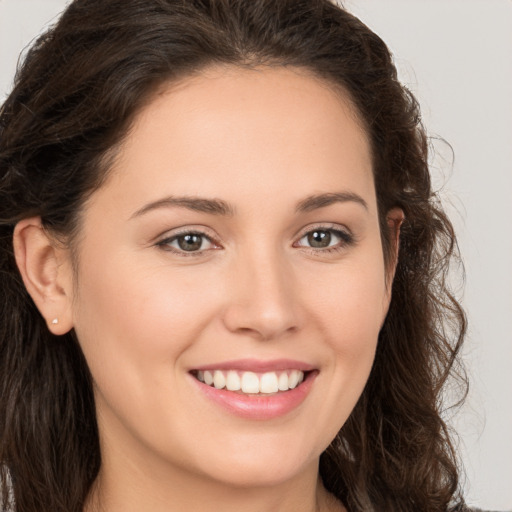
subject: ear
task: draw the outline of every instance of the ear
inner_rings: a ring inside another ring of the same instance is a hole
[[[404,221],[405,217],[403,210],[401,208],[395,207],[390,210],[386,215],[386,219],[389,232],[391,255],[388,265],[388,282],[391,287],[394,277],[398,260],[400,240],[400,232],[401,226]]]
[[[45,320],[50,331],[56,335],[62,335],[72,329],[72,277],[71,264],[67,250],[60,247],[50,237],[42,225],[40,217],[32,217],[21,221],[15,226],[13,238],[13,245],[16,262],[27,290]]]

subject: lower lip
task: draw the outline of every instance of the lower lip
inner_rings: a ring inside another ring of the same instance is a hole
[[[247,395],[229,391],[225,389],[217,389],[201,382],[191,375],[191,377],[194,381],[202,393],[209,399],[230,413],[243,418],[255,420],[267,420],[283,416],[289,413],[295,409],[305,400],[311,389],[318,372],[314,371],[307,373],[304,381],[294,389],[270,395],[258,394],[260,395]]]

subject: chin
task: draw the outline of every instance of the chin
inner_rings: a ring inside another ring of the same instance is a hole
[[[292,456],[293,452],[276,449],[272,452],[260,449],[248,450],[239,450],[224,455],[216,463],[210,458],[211,462],[205,470],[211,478],[226,485],[243,488],[252,487],[272,487],[295,479],[306,472],[318,470],[318,457],[306,458],[307,453],[304,449]]]
[[[247,464],[242,468],[232,468],[221,470],[215,475],[215,479],[230,487],[249,488],[260,488],[277,486],[293,480],[299,476],[304,470],[304,468],[283,468],[281,464],[276,463],[272,465],[259,463],[261,464]]]

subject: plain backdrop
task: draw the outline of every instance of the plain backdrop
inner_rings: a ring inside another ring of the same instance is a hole
[[[463,299],[470,321],[469,334],[464,352],[471,381],[471,391],[465,406],[451,422],[459,433],[461,456],[467,472],[465,491],[469,503],[494,510],[512,509],[512,165],[512,0],[345,0],[345,5],[386,41],[394,55],[401,79],[416,95],[421,103],[424,121],[436,150],[432,165],[435,180],[456,228],[467,274]],[[65,0],[0,0],[0,103],[11,87],[19,52],[65,7]],[[454,150],[454,160],[450,149],[440,139],[446,140]]]

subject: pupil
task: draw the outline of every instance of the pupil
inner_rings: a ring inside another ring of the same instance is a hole
[[[308,235],[308,241],[311,247],[324,248],[329,246],[331,241],[331,236],[330,232],[326,231],[314,231]]]
[[[189,251],[200,250],[202,243],[202,237],[199,235],[189,234],[191,235],[186,235],[178,237],[178,244],[181,249],[185,251]]]

